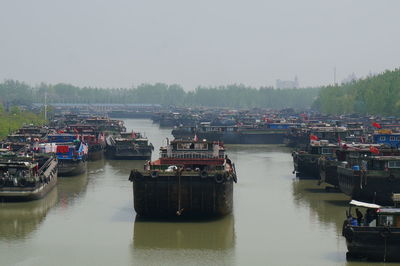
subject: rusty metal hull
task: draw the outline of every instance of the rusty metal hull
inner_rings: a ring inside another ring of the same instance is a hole
[[[227,215],[232,212],[233,206],[233,177],[229,176],[225,174],[221,182],[221,174],[209,175],[205,177],[198,174],[184,174],[177,176],[172,173],[168,175],[155,175],[149,172],[142,175],[132,177],[133,186],[134,206],[136,213],[142,217],[174,217],[178,216],[187,217],[214,217]]]

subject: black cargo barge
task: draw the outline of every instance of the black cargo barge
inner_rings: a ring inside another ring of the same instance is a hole
[[[378,205],[355,201],[350,202],[358,206],[359,206],[368,208],[364,217],[355,218],[351,214],[351,209],[347,214],[347,218],[344,223],[343,228],[342,235],[346,238],[346,242],[348,251],[346,255],[347,260],[351,260],[364,259],[387,262],[390,261],[400,261],[400,209],[396,207],[382,207]]]
[[[236,174],[234,168],[229,159],[225,163],[224,156],[224,149],[220,144],[211,142],[183,141],[173,141],[169,146],[161,149],[161,156],[159,160],[146,165],[146,170],[133,170],[129,178],[133,183],[134,206],[137,214],[143,217],[174,217],[178,216],[191,217],[209,217],[222,216],[232,212],[233,204],[233,182],[236,182]]]
[[[320,179],[320,170],[319,159],[327,159],[331,160],[333,158],[335,149],[339,147],[336,145],[330,144],[326,141],[312,141],[306,150],[302,150],[293,152],[292,154],[294,166],[294,173],[296,173],[300,176],[315,179]]]
[[[356,163],[355,161],[343,162],[339,164],[337,169],[338,175],[339,186],[342,192],[350,196],[354,199],[362,201],[373,202],[380,204],[388,205],[392,205],[392,193],[400,193],[400,157],[396,156],[368,156],[359,159],[361,164]]]
[[[106,157],[110,159],[137,160],[150,160],[154,148],[152,144],[148,142],[148,139],[144,137],[139,133],[132,132],[130,133],[120,133],[120,136],[111,136],[107,137],[106,142]]]
[[[217,126],[213,126],[208,123],[202,123],[197,127],[181,127],[173,129],[172,134],[176,139],[189,138],[194,138],[195,135],[200,139],[206,139],[210,141],[218,141],[223,142],[226,144],[284,144],[284,140],[289,128],[297,126],[298,125],[287,123],[288,124],[281,123],[245,125]]]

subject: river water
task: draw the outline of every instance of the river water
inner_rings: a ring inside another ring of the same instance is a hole
[[[293,166],[290,150],[286,147],[269,145],[226,145],[227,152],[237,168],[238,181],[234,189],[234,211],[232,215],[219,219],[204,222],[162,222],[137,220],[133,207],[132,187],[128,179],[131,168],[143,168],[143,162],[103,160],[89,163],[87,173],[78,177],[60,178],[57,187],[42,200],[25,203],[0,203],[0,265],[350,265],[366,265],[366,262],[345,262],[346,247],[345,240],[341,235],[341,228],[349,198],[339,193],[328,193],[314,180],[299,180],[292,174]],[[128,130],[143,131],[156,148],[152,159],[158,158],[158,148],[165,143],[165,138],[171,138],[170,129],[161,129],[149,120],[127,119],[125,123]]]

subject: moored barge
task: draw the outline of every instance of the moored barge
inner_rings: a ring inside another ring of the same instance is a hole
[[[5,201],[26,201],[40,199],[53,189],[57,182],[57,160],[53,155],[37,154],[19,156],[13,153],[8,153],[0,156],[0,200]]]
[[[131,171],[129,179],[133,184],[134,207],[137,214],[142,217],[174,217],[178,216],[193,217],[209,217],[222,216],[232,212],[233,204],[233,183],[237,181],[235,167],[225,155],[225,150],[222,144],[218,142],[189,140],[174,140],[168,146],[160,148],[160,156],[159,160],[147,163],[144,170],[135,169]]]
[[[78,139],[76,135],[66,134],[57,134],[53,135],[49,135],[47,140],[51,143],[56,143],[56,154],[58,161],[58,172],[59,176],[73,176],[85,173],[87,168],[87,158],[88,148],[85,143]]]
[[[152,144],[147,141],[149,140],[141,135],[143,134],[136,132],[126,133],[122,132],[119,136],[109,136],[106,140],[107,147],[106,148],[106,154],[108,158],[113,159],[139,160],[150,160],[154,148]]]
[[[320,141],[312,141],[306,150],[294,151],[292,154],[294,165],[294,173],[298,173],[300,176],[310,178],[316,179],[320,179],[320,175],[319,160],[322,158],[330,160],[335,156],[335,151],[338,147],[338,145],[330,144],[326,141],[322,140]]]
[[[284,139],[288,131],[292,127],[297,127],[297,124],[289,123],[257,123],[246,125],[241,124],[235,125],[224,125],[215,126],[210,123],[202,122],[198,127],[189,126],[176,128],[172,131],[172,135],[177,139],[197,136],[198,138],[213,141],[220,141],[226,144],[284,144]]]
[[[381,204],[392,204],[391,198],[393,193],[400,193],[400,156],[394,155],[380,155],[366,155],[350,159],[339,164],[337,168],[339,185],[342,192],[352,197],[353,199]]]
[[[364,217],[361,211],[356,209],[357,217],[353,217],[351,213],[351,208],[347,214],[347,218],[344,223],[343,228],[342,235],[346,238],[346,242],[348,251],[346,257],[348,260],[361,259],[365,258],[370,260],[389,261],[400,261],[400,208],[396,207],[383,207],[373,204],[355,201],[354,200],[350,203],[359,207],[363,207],[367,208],[366,212]]]

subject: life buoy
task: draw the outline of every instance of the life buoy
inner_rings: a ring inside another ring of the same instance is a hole
[[[225,178],[221,173],[220,175],[219,173],[215,175],[214,178],[215,182],[221,184],[219,183],[223,183],[225,180]]]
[[[200,177],[203,178],[207,178],[208,176],[208,172],[204,170],[200,172]]]
[[[153,178],[157,178],[159,175],[158,171],[152,171],[151,174],[152,179]]]

